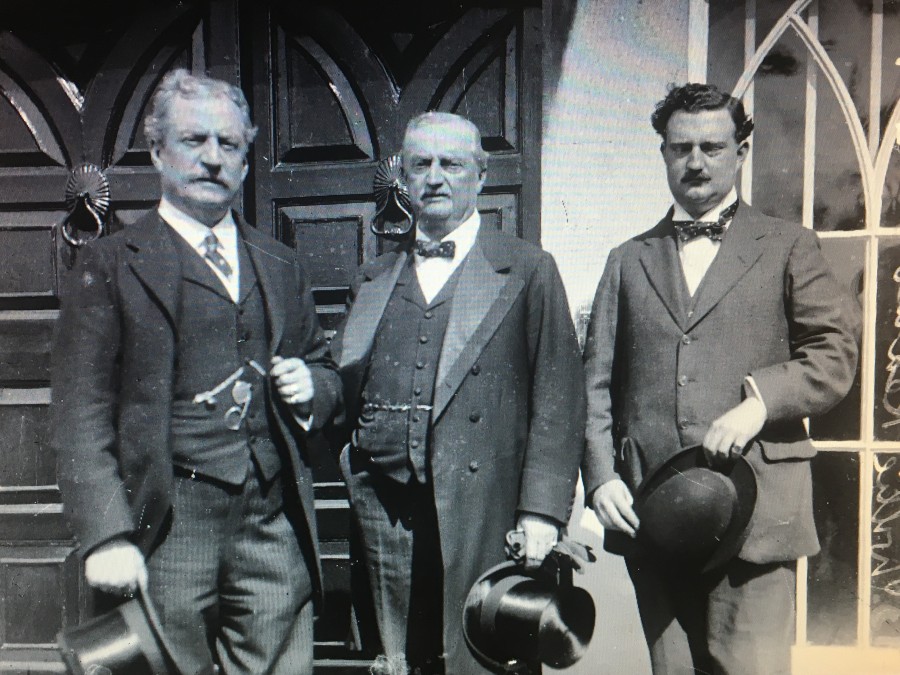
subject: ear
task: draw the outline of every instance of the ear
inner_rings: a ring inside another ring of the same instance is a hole
[[[487,168],[482,168],[479,173],[478,192],[480,194],[485,184],[487,175]]]
[[[152,142],[150,148],[150,152],[151,160],[154,166],[158,172],[162,170],[163,164],[162,160],[159,156],[159,146],[158,142]]]
[[[241,178],[242,183],[245,179],[249,172],[249,165],[248,160],[245,154],[243,161],[243,166]]]
[[[744,160],[745,160],[750,148],[749,142],[745,140],[739,146],[737,150],[738,164],[739,168],[743,164]]]
[[[666,143],[664,139],[661,143],[659,148],[661,155],[665,155]]]

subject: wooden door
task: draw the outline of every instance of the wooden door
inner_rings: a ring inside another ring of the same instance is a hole
[[[71,535],[65,525],[57,485],[55,460],[48,445],[49,352],[60,299],[60,281],[78,253],[60,234],[67,178],[74,167],[86,162],[100,166],[110,182],[111,203],[107,232],[131,223],[158,201],[159,189],[141,124],[151,94],[165,72],[178,66],[205,72],[243,86],[260,129],[243,198],[245,213],[259,228],[300,249],[310,272],[323,325],[331,330],[339,319],[352,270],[380,249],[368,227],[374,211],[371,182],[378,161],[399,150],[406,119],[428,108],[466,113],[482,130],[491,155],[488,184],[478,206],[488,224],[539,241],[541,68],[540,6],[486,2],[392,2],[390,12],[360,2],[261,2],[247,1],[79,3],[53,1],[0,9],[0,319],[0,609],[0,669],[7,673],[62,671],[55,644],[56,632],[83,619],[90,609]],[[317,672],[345,672],[366,663],[350,608],[347,502],[333,460],[324,448],[317,448],[316,502],[326,572],[327,604],[316,625]]]

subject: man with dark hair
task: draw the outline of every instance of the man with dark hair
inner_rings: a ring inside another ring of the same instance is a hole
[[[53,355],[52,394],[53,440],[63,501],[85,559],[85,581],[106,597],[146,591],[157,608],[178,673],[269,674],[312,673],[312,600],[321,587],[310,468],[304,449],[304,433],[328,420],[339,401],[340,383],[295,252],[253,228],[231,210],[248,170],[246,151],[255,134],[242,91],[225,82],[176,70],[163,78],[144,124],[152,161],[160,176],[162,198],[158,207],[125,230],[81,248],[63,298]]]
[[[588,397],[587,449],[582,469],[587,497],[604,527],[635,536],[641,525],[633,507],[633,493],[642,479],[681,450],[701,445],[710,467],[726,468],[741,453],[756,473],[757,498],[746,539],[736,556],[706,575],[647,555],[626,557],[655,673],[789,673],[794,623],[795,560],[819,551],[812,511],[810,459],[815,453],[802,419],[823,413],[840,401],[852,384],[857,356],[858,319],[850,301],[832,277],[813,231],[766,216],[737,198],[734,182],[749,148],[747,138],[752,126],[739,102],[710,85],[690,84],[672,89],[653,115],[674,203],[668,214],[652,229],[612,250],[596,294],[584,355]]]
[[[333,344],[345,383],[346,408],[352,439],[340,458],[362,544],[361,559],[369,579],[384,657],[375,672],[470,674],[488,672],[469,652],[462,633],[462,610],[467,593],[481,574],[505,560],[505,534],[517,528],[523,532],[526,563],[536,567],[546,557],[569,517],[583,444],[584,382],[577,341],[561,280],[552,257],[533,245],[482,224],[475,205],[486,178],[486,157],[478,130],[469,120],[449,113],[427,113],[410,121],[403,141],[402,160],[415,221],[416,239],[362,267],[353,283],[348,318]]]

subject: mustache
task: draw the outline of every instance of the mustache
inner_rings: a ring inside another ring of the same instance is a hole
[[[708,182],[710,179],[710,177],[704,173],[700,172],[691,172],[693,173],[686,174],[681,180],[682,183],[692,183],[700,181],[704,182]]]

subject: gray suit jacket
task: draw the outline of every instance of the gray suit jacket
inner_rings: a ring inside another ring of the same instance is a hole
[[[701,444],[710,423],[742,400],[745,376],[752,375],[768,411],[767,423],[746,456],[757,474],[758,498],[748,538],[739,556],[753,562],[788,560],[819,551],[812,514],[809,460],[815,453],[801,420],[823,413],[840,401],[852,385],[857,359],[858,314],[847,293],[836,284],[813,231],[769,217],[742,203],[710,268],[693,298],[688,295],[679,259],[670,214],[649,231],[612,250],[595,297],[585,353],[588,401],[587,446],[583,467],[586,494],[620,474],[633,490],[642,476],[682,449]],[[635,440],[635,456],[621,456],[622,438]]]

